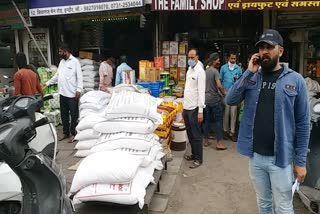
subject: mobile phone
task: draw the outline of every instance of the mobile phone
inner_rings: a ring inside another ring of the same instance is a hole
[[[261,64],[261,57],[259,56],[255,61],[254,59],[254,64],[259,65]]]

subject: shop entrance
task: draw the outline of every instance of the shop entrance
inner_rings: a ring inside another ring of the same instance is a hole
[[[194,47],[199,49],[200,59],[203,61],[208,53],[213,52],[219,52],[221,57],[223,57],[223,63],[225,63],[226,56],[229,51],[234,51],[239,54],[238,62],[246,64],[248,55],[254,52],[254,44],[262,30],[263,16],[261,11],[218,11],[210,12],[206,11],[196,12],[195,11],[187,12],[160,12],[160,21],[163,29],[161,36],[161,41],[170,40],[168,41],[179,39],[178,33],[179,34],[187,35],[189,44],[189,47]]]

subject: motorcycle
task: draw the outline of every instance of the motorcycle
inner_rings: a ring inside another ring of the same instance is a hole
[[[320,162],[320,108],[320,100],[313,105],[311,109],[311,113],[318,116],[317,121],[312,122],[312,127],[310,137],[309,150],[306,167],[307,169],[307,173],[306,177],[304,181],[300,186],[298,193],[302,201],[305,205],[312,213],[316,214],[320,214],[320,172],[319,168]]]
[[[4,100],[0,101],[0,200],[0,213],[11,214],[19,213],[26,214],[42,214],[46,213],[55,214],[68,214],[74,212],[72,204],[66,193],[66,185],[62,170],[54,163],[57,143],[57,135],[54,126],[48,122],[47,117],[35,112],[43,106],[43,101],[48,98],[44,98],[37,96],[30,96],[10,97]]]

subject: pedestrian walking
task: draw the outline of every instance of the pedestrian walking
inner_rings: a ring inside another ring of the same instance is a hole
[[[228,55],[228,63],[222,66],[220,72],[220,76],[223,88],[224,88],[225,92],[226,93],[227,93],[229,89],[230,89],[237,79],[241,77],[242,73],[242,69],[236,64],[237,58],[237,57],[236,53],[230,52]],[[227,104],[226,103],[223,121],[224,135],[224,139],[228,139],[229,137],[232,141],[236,142],[237,141],[236,130],[238,107],[237,105],[233,105],[231,106]]]
[[[18,96],[22,95],[27,96],[31,96],[36,94],[40,94],[43,95],[43,92],[37,75],[34,71],[29,68],[27,64],[27,60],[25,54],[20,52],[16,54],[16,63],[19,70],[15,73],[14,78],[15,95],[19,95]]]
[[[218,53],[211,53],[207,61],[206,78],[205,101],[206,108],[204,110],[204,146],[210,146],[209,139],[209,134],[212,128],[212,123],[214,124],[214,128],[216,135],[217,142],[216,147],[217,150],[223,150],[227,149],[222,142],[223,138],[223,115],[224,109],[223,96],[225,92],[222,86],[220,79],[219,71],[218,70],[220,66],[220,59]]]
[[[202,134],[201,128],[201,124],[203,121],[203,110],[205,107],[205,92],[206,76],[205,72],[202,67],[198,62],[199,57],[197,49],[190,49],[188,53],[188,62],[189,68],[187,73],[186,80],[184,95],[184,104],[183,117],[185,122],[187,134],[191,148],[191,155],[184,155],[185,159],[189,161],[193,161],[189,168],[197,168],[202,164],[203,160]]]
[[[277,214],[293,214],[292,185],[294,181],[294,175],[298,182],[303,182],[306,175],[306,159],[308,151],[309,138],[310,134],[309,105],[306,84],[303,78],[300,74],[285,66],[280,64],[280,58],[284,52],[282,36],[275,30],[269,29],[264,32],[256,44],[259,51],[251,57],[247,71],[243,75],[232,87],[229,91],[226,97],[226,102],[230,105],[237,105],[245,98],[244,112],[242,120],[240,124],[240,131],[238,139],[237,148],[240,153],[250,157],[249,164],[249,173],[256,192],[258,208],[260,214],[269,214],[273,213],[273,207]]]
[[[69,143],[73,142],[74,137],[76,134],[76,127],[79,115],[79,100],[83,87],[83,81],[81,67],[80,62],[71,54],[71,50],[68,45],[64,44],[59,47],[59,56],[61,59],[56,74],[46,83],[44,87],[55,84],[58,84],[58,89],[60,96],[60,108],[61,116],[63,127],[63,135],[59,137],[59,141],[69,138]],[[71,123],[69,122],[71,115]]]

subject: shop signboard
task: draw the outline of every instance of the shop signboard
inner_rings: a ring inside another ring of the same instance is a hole
[[[29,12],[30,17],[48,16],[57,15],[64,15],[80,13],[115,10],[132,8],[141,7],[144,5],[142,0],[67,0],[69,1],[63,0],[28,0]]]
[[[295,0],[277,0],[273,1],[267,0],[227,0],[226,6],[226,10],[263,10],[267,9],[276,10],[301,10],[320,9],[320,1]]]
[[[320,1],[292,0],[152,0],[152,10],[157,11],[179,11],[206,10],[208,11],[211,10],[271,10],[320,10]]]

